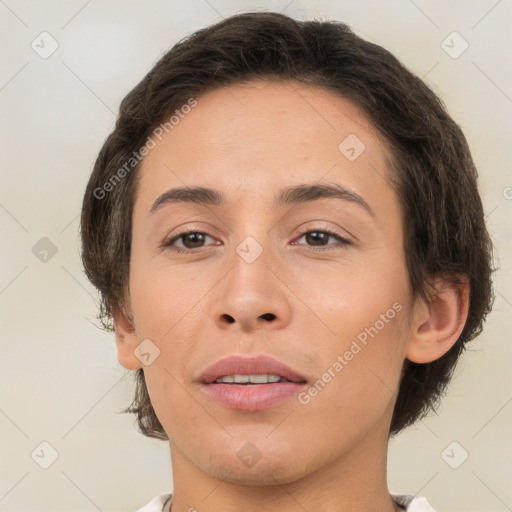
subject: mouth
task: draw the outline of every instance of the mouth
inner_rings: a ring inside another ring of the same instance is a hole
[[[299,383],[306,382],[305,380],[297,379],[293,380],[279,375],[260,374],[244,375],[236,375],[231,375],[223,376],[208,384],[216,383],[220,383],[236,385],[255,386],[255,385],[274,384],[280,382],[292,382]]]
[[[223,406],[232,409],[250,412],[254,412],[268,409],[285,399],[289,399],[307,386],[307,379],[281,362],[267,356],[259,356],[251,358],[239,356],[232,356],[220,360],[204,372],[200,378],[201,388],[207,396]]]

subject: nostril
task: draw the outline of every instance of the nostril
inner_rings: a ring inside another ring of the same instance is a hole
[[[273,320],[275,317],[275,315],[271,313],[267,313],[260,316],[266,320]]]

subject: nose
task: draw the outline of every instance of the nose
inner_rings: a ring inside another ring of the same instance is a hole
[[[214,320],[220,329],[227,330],[237,329],[247,332],[257,329],[281,329],[289,323],[291,316],[291,305],[289,299],[288,288],[284,281],[286,272],[280,271],[281,266],[276,258],[271,258],[272,250],[265,250],[256,256],[250,241],[245,244],[241,243],[230,259],[230,270],[220,284],[216,302],[213,310]],[[247,258],[245,251],[248,247],[251,257]]]

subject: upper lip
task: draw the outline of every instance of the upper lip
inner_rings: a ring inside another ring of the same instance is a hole
[[[204,371],[201,375],[199,380],[204,383],[211,383],[224,376],[235,375],[260,375],[264,374],[280,376],[294,382],[306,382],[306,379],[301,375],[283,363],[271,357],[265,355],[261,355],[250,357],[238,355],[233,355],[219,360]]]

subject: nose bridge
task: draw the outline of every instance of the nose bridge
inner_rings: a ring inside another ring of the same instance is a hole
[[[274,276],[269,266],[272,264],[269,260],[269,253],[272,252],[271,244],[268,235],[264,241],[262,235],[247,235],[234,247],[234,251],[230,258],[230,265],[233,267],[228,280],[229,286],[241,293],[246,295],[246,299],[267,296],[272,292],[272,282],[270,282]]]
[[[259,271],[269,270],[264,266],[268,261],[268,254],[274,251],[273,244],[273,236],[275,231],[271,229],[271,219],[265,213],[265,209],[257,206],[254,202],[250,205],[246,202],[241,207],[233,234],[234,240],[238,241],[234,245],[233,264],[237,265],[237,270],[243,272],[247,269],[250,273],[250,266],[255,264],[256,263]],[[249,266],[245,269],[244,264]]]

